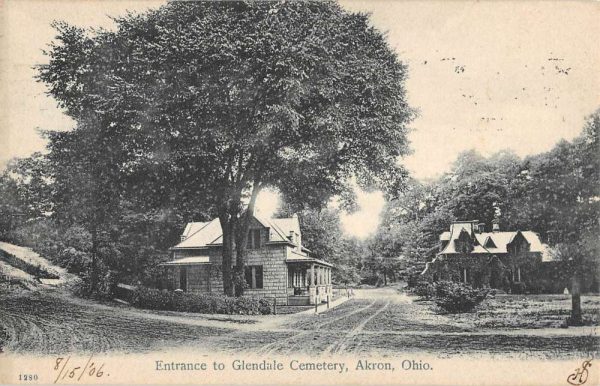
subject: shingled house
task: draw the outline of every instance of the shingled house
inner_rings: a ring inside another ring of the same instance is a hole
[[[485,232],[485,224],[475,221],[458,221],[451,224],[449,231],[443,232],[440,236],[439,251],[431,262],[427,263],[422,275],[432,281],[443,280],[448,280],[466,283],[478,287],[487,287],[503,289],[509,291],[522,291],[528,282],[534,281],[536,274],[540,269],[543,262],[553,260],[548,253],[548,247],[542,243],[538,234],[531,231],[501,231],[497,223],[493,224],[492,232]]]
[[[306,305],[324,301],[332,294],[331,275],[332,264],[312,257],[309,250],[303,246],[300,226],[297,216],[291,218],[269,219],[254,216],[250,226],[246,257],[245,278],[248,286],[244,293],[250,296],[276,298],[278,304],[297,305]],[[222,231],[218,218],[208,222],[193,222],[186,225],[179,244],[171,248],[172,260],[161,265],[165,268],[163,288],[178,289],[191,292],[204,293],[212,292],[223,293],[222,266]]]

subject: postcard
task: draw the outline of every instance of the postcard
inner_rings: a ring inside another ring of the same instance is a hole
[[[325,0],[313,1],[3,0],[0,11],[0,384],[455,385],[600,385],[600,173],[600,7],[598,2]]]

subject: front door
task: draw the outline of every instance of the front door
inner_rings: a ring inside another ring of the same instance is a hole
[[[180,289],[184,290],[182,291],[187,291],[187,268],[185,267],[180,267]]]

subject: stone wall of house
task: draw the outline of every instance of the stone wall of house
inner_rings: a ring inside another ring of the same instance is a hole
[[[458,255],[440,256],[434,262],[430,263],[424,278],[428,280],[464,282],[465,269],[467,269],[467,283],[475,287],[490,287],[514,292],[517,287],[515,283],[522,283],[526,286],[535,280],[538,275],[541,263],[541,253],[525,253],[518,255],[505,254],[501,255],[468,255],[462,256]],[[518,278],[517,269],[520,269],[520,281]]]
[[[286,245],[268,245],[256,250],[248,250],[246,258],[246,266],[262,265],[263,269],[263,289],[253,289],[249,288],[245,290],[245,294],[249,296],[253,296],[271,298],[277,298],[277,304],[287,304],[287,295],[288,273],[287,265],[285,261],[290,247]]]
[[[285,244],[265,245],[268,235],[267,231],[261,234],[263,244],[260,249],[247,249],[246,260],[246,266],[263,266],[263,289],[253,289],[247,288],[244,295],[269,298],[277,298],[278,304],[287,304],[287,293],[288,273],[285,261],[291,247]],[[173,252],[175,259],[193,256],[209,256],[211,265],[203,265],[187,266],[188,273],[188,292],[202,292],[223,293],[223,286],[221,266],[222,262],[221,248],[178,250]],[[173,289],[180,288],[180,266],[169,267],[168,277],[172,284]],[[206,284],[209,278],[211,283]]]

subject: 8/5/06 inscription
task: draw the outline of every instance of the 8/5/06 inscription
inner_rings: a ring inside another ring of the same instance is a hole
[[[77,381],[85,381],[91,377],[100,378],[109,376],[109,374],[104,371],[104,363],[102,362],[93,361],[93,355],[91,355],[86,362],[80,362],[76,360],[71,360],[71,357],[58,357],[55,362],[54,371],[58,372],[54,381],[55,384],[60,382],[62,380],[67,380],[68,382]]]

